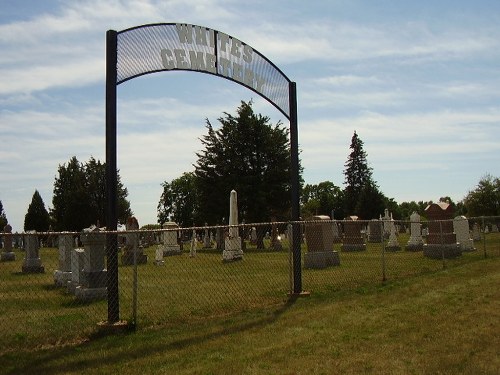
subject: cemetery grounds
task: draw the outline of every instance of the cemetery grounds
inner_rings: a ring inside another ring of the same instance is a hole
[[[202,359],[191,371],[180,363],[191,363],[189,358],[177,358],[170,365],[178,373],[232,373],[240,373],[242,368],[253,369],[250,373],[301,373],[301,368],[286,367],[287,362],[299,367],[301,357],[311,357],[311,351],[318,350],[329,358],[326,362],[317,358],[303,367],[304,372],[328,373],[327,366],[340,359],[347,373],[366,364],[366,372],[376,372],[383,364],[373,360],[364,363],[362,349],[366,344],[387,346],[388,350],[400,351],[408,342],[397,333],[410,329],[402,322],[420,319],[409,327],[418,332],[423,319],[435,320],[443,311],[454,312],[457,316],[443,313],[443,320],[460,321],[468,313],[455,310],[479,297],[487,306],[481,307],[486,315],[465,319],[465,324],[475,324],[478,335],[488,327],[498,332],[499,324],[498,266],[500,257],[500,233],[484,233],[480,242],[475,242],[476,250],[453,259],[436,260],[423,257],[422,252],[404,251],[409,234],[399,233],[402,251],[386,252],[384,243],[367,243],[367,251],[343,252],[337,242],[334,247],[340,254],[340,266],[302,270],[303,290],[310,292],[310,298],[290,299],[291,259],[287,239],[281,241],[281,249],[272,250],[267,238],[265,250],[259,250],[248,243],[242,261],[222,263],[220,250],[202,248],[202,242],[196,243],[196,256],[190,250],[190,241],[185,241],[181,255],[165,257],[163,265],[154,265],[156,244],[143,249],[149,259],[146,264],[119,267],[120,303],[121,319],[128,320],[135,329],[135,334],[102,338],[97,323],[107,319],[107,301],[79,302],[63,288],[55,286],[53,272],[58,268],[58,249],[54,247],[41,247],[40,256],[45,269],[45,273],[27,274],[22,273],[23,251],[15,249],[16,261],[0,263],[0,373],[27,373],[31,371],[43,373],[44,365],[30,356],[50,357],[50,353],[59,353],[62,361],[77,367],[66,367],[54,360],[68,372],[75,371],[79,364],[64,357],[67,352],[84,350],[88,345],[90,357],[124,351],[123,342],[131,348],[144,340],[171,352],[197,357],[191,350],[201,342],[214,357]],[[434,347],[431,341],[441,342],[439,337],[449,335],[453,340],[455,326],[449,327],[444,324],[442,332],[424,332],[430,343],[420,337],[422,348],[413,348],[416,358],[432,349],[442,359],[454,353],[444,353],[445,345]],[[490,341],[491,358],[479,358],[483,373],[495,373],[498,365],[498,334],[483,338]],[[289,352],[268,352],[263,350],[277,333],[269,331],[274,324],[288,333],[284,343]],[[96,363],[86,363],[83,352],[78,358],[91,370],[100,371],[134,373],[133,367],[117,360],[99,370]],[[241,359],[232,358],[233,345],[239,347],[246,331],[253,335],[244,346],[253,353],[254,361],[262,355],[266,359],[261,364],[252,362],[247,352],[235,349]],[[404,373],[410,368],[419,374],[423,360],[412,362],[405,353],[406,363],[389,362]],[[265,342],[252,343],[259,328],[264,328]],[[414,311],[401,294],[414,294],[416,303]],[[344,355],[356,352],[353,344],[359,345],[360,353],[346,363]],[[395,339],[393,344],[377,334],[376,328]],[[471,369],[467,360],[461,360],[465,370],[477,369],[477,361]],[[460,368],[460,364],[448,359],[448,365],[452,369]],[[286,328],[276,322],[284,315]],[[280,223],[280,234],[285,232],[286,223]],[[389,329],[377,317],[385,320],[393,327]],[[317,349],[316,341],[323,342],[324,349]],[[302,244],[303,256],[307,251],[307,244]],[[157,358],[161,353],[156,349],[151,351]],[[431,359],[428,366],[440,366]],[[441,367],[429,367],[445,373]],[[470,357],[474,356],[474,348],[470,348]],[[434,282],[440,290],[432,290]],[[280,361],[284,367],[274,368]],[[212,340],[217,349],[208,345]],[[346,345],[338,347],[336,340]],[[406,302],[398,306],[398,300]],[[228,367],[216,367],[225,363]]]

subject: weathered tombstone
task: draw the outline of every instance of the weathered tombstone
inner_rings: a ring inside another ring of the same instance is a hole
[[[11,261],[15,261],[16,257],[14,251],[13,253],[12,240],[12,228],[10,224],[6,224],[3,229],[4,234],[3,245],[4,245],[2,253],[0,257],[1,262]]]
[[[252,227],[250,233],[250,244],[251,244],[255,246],[257,243],[257,231],[256,227]]]
[[[183,254],[182,253],[180,246],[178,242],[178,230],[179,226],[174,222],[168,222],[163,224],[163,228],[168,230],[163,232],[163,256],[179,255]]]
[[[388,238],[390,234],[390,220],[392,219],[392,215],[393,214],[389,213],[388,209],[385,209],[384,212],[384,216],[380,218],[383,222],[383,232],[384,238]]]
[[[430,204],[425,210],[428,221],[428,234],[426,239],[427,243],[423,246],[424,256],[434,259],[449,258],[453,258],[461,255],[461,250],[459,245],[456,240],[456,236],[453,232],[453,209],[450,204],[443,202]]]
[[[410,217],[410,237],[405,248],[406,250],[411,251],[419,251],[423,250],[423,246],[424,244],[421,231],[420,215],[414,211]]]
[[[85,301],[107,299],[107,271],[105,268],[105,249],[106,237],[104,233],[101,233],[100,229],[96,227],[91,227],[84,230],[81,235],[81,240],[84,246],[84,264],[81,284],[76,287],[75,291],[75,295],[78,300]]]
[[[203,248],[207,249],[210,248],[211,248],[211,239],[208,227],[207,228],[208,224],[206,223],[205,222],[205,227],[203,241]]]
[[[154,264],[157,265],[164,265],[163,254],[163,248],[161,245],[157,245],[157,247],[155,253],[155,259]]]
[[[83,280],[84,278],[83,274],[84,266],[85,250],[82,248],[76,248],[71,251],[71,278],[67,285],[67,289],[69,293],[74,294],[77,287],[83,284]]]
[[[233,189],[230,194],[230,203],[229,230],[225,238],[224,244],[223,257],[223,262],[228,262],[237,260],[241,260],[243,258],[243,254],[241,238],[239,235],[238,222],[237,194]]]
[[[332,223],[333,237],[334,243],[341,243],[342,241],[342,237],[340,231],[339,226],[336,220],[333,220]]]
[[[22,273],[44,273],[45,271],[44,267],[39,256],[39,248],[40,250],[38,235],[37,237],[36,231],[27,231],[25,239],[25,256],[22,268]]]
[[[482,239],[481,235],[481,231],[479,223],[475,222],[473,225],[472,233],[473,241],[478,242],[476,241],[481,241]]]
[[[369,223],[368,228],[368,242],[375,243],[381,243],[382,241],[382,225],[380,220],[376,219],[372,219]]]
[[[492,228],[491,232],[494,233],[498,233],[499,231],[497,224],[492,224]]]
[[[58,238],[59,262],[58,269],[54,271],[54,281],[57,286],[66,286],[71,279],[71,255],[73,248],[73,236],[69,233],[61,233]]]
[[[394,220],[391,219],[389,223],[389,231],[390,229],[389,239],[387,244],[385,248],[387,252],[388,251],[397,251],[401,250],[397,236],[397,229]]]
[[[197,246],[196,232],[195,229],[193,229],[192,234],[190,250],[190,257],[194,257],[196,256]]]
[[[340,260],[338,252],[333,250],[334,241],[334,237],[331,223],[329,222],[330,218],[325,215],[319,215],[317,216],[313,216],[311,220],[305,222],[305,233],[307,248],[307,252],[304,259],[304,268],[320,269],[336,265],[340,265]]]
[[[139,229],[139,224],[136,218],[132,216],[127,219],[126,228],[125,240],[126,240],[121,260],[122,260],[122,264],[126,265],[139,264],[143,264],[147,263],[147,255],[143,251],[143,247],[139,243],[139,233],[137,232]]]
[[[277,251],[281,251],[282,250],[282,246],[281,239],[279,235],[279,232],[277,224],[273,222],[272,224],[271,222],[271,242],[270,246],[271,250]]]
[[[453,221],[454,232],[456,236],[456,240],[459,244],[462,251],[472,251],[476,250],[474,247],[474,242],[470,235],[469,226],[469,222],[465,216],[456,216]]]
[[[341,248],[342,251],[362,251],[366,250],[366,244],[364,240],[363,234],[361,232],[362,226],[362,222],[358,221],[358,216],[348,216],[344,222],[344,233],[343,242]]]

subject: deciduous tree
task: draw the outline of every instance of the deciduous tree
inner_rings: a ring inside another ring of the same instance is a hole
[[[163,191],[158,204],[158,222],[162,224],[168,221],[173,221],[183,227],[192,226],[195,221],[196,215],[198,211],[198,202],[196,190],[195,176],[193,172],[186,172],[180,177],[169,182],[162,183]]]
[[[475,189],[468,192],[463,201],[468,216],[500,216],[500,178],[487,174],[481,178]]]

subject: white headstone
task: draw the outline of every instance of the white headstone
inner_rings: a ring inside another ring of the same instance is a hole
[[[223,261],[229,261],[238,260],[242,259],[243,254],[241,242],[241,237],[239,236],[238,221],[237,192],[233,189],[230,194],[230,201],[229,230],[228,234],[225,239],[224,245],[225,245],[223,253]]]
[[[401,249],[401,248],[398,241],[397,232],[394,220],[391,219],[389,222],[389,239],[386,248],[386,250],[391,251],[397,251]]]
[[[174,222],[168,222],[163,224],[163,228],[168,229],[168,230],[163,232],[163,256],[173,255],[177,255],[181,254],[181,250],[178,241],[178,230],[179,226]]]
[[[71,255],[73,248],[73,239],[71,233],[61,233],[58,238],[59,262],[59,269],[54,271],[54,281],[56,285],[61,286],[66,286],[71,279]]]
[[[456,216],[453,221],[453,229],[456,236],[456,240],[460,245],[461,251],[475,251],[473,240],[470,236],[469,225],[468,221],[465,216]]]
[[[421,219],[418,213],[414,211],[410,217],[410,237],[408,242],[406,246],[406,250],[413,251],[418,251],[423,250],[423,241],[422,236],[421,225],[420,221]]]

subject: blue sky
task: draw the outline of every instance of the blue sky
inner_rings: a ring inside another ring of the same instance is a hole
[[[456,201],[461,200],[485,174],[500,176],[500,1],[385,1],[327,0],[323,1],[145,0],[62,0],[54,1],[0,0],[0,199],[13,230],[22,231],[25,214],[35,189],[39,191],[47,207],[51,207],[53,186],[58,167],[75,155],[82,163],[92,157],[105,161],[104,89],[105,83],[105,34],[108,29],[121,30],[137,25],[161,22],[185,22],[220,30],[243,41],[266,56],[297,84],[298,99],[299,142],[305,181],[312,184],[327,180],[343,187],[343,171],[352,135],[355,129],[363,142],[374,177],[384,194],[398,201],[438,200],[442,196],[449,196]],[[162,72],[131,80],[118,86],[118,165],[122,181],[128,189],[132,208],[141,225],[156,222],[156,208],[164,181],[170,181],[193,169],[207,117],[213,124],[225,112],[234,113],[241,100],[253,100],[255,111],[288,124],[280,112],[252,91],[224,79],[192,72]]]

